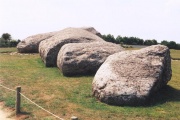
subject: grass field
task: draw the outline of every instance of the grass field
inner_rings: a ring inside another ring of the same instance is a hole
[[[0,48],[0,53],[5,53],[16,52],[18,50],[14,47],[12,48]]]
[[[180,51],[179,53],[180,50],[176,50],[172,49],[171,52],[171,56],[173,59],[177,59],[180,60]]]
[[[64,77],[57,68],[46,68],[40,58],[38,54],[14,54],[8,53],[12,51],[15,52],[16,50],[15,48],[11,48],[5,49],[0,48],[0,83],[14,90],[16,86],[22,86],[22,93],[35,102],[41,106],[64,119],[70,119],[71,116],[75,115],[81,120],[133,120],[142,120],[146,119],[151,120],[155,119],[160,120],[167,120],[171,119],[176,120],[180,119],[180,61],[172,61],[172,65],[173,75],[171,80],[166,87],[156,94],[151,101],[151,105],[147,106],[133,107],[122,107],[106,105],[106,104],[98,102],[94,97],[92,97],[91,87],[93,76],[73,77]],[[55,118],[40,109],[23,98],[22,99],[22,111],[30,116],[27,120],[55,120]],[[15,93],[12,92],[0,87],[0,101],[5,101],[6,106],[14,107],[15,103]],[[180,51],[175,50],[171,50],[171,55],[176,58],[180,58]]]

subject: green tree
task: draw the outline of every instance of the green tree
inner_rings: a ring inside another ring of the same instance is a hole
[[[136,37],[137,41],[137,45],[143,45],[144,41],[143,39],[137,38]]]
[[[119,38],[119,35],[116,39],[122,43],[130,45],[143,45],[144,41],[145,40],[135,37],[128,37],[124,36],[126,37],[122,37],[120,36]]]
[[[11,35],[8,33],[3,33],[1,37],[2,38],[5,40],[5,44],[8,46],[10,42],[11,38]]]
[[[180,44],[176,44],[176,42],[172,41],[169,42],[165,40],[163,40],[162,42],[161,40],[161,45],[165,45],[166,46],[170,49],[178,49],[179,51],[180,47]]]
[[[138,42],[136,38],[137,37],[129,37],[129,40],[128,41],[130,45],[137,45],[137,41]]]
[[[157,45],[157,40],[153,39],[154,40],[146,40],[144,41],[144,45]]]
[[[1,37],[5,39],[6,40],[11,40],[11,35],[8,33],[3,33]]]
[[[153,39],[152,41],[153,45],[157,45],[158,41],[157,43],[157,40]]]
[[[0,47],[7,47],[7,43],[6,45],[4,38],[0,38]]]
[[[11,40],[10,43],[9,47],[16,47],[19,42],[16,40]]]
[[[177,50],[180,50],[180,44],[177,44],[176,47]]]
[[[144,43],[144,45],[149,45],[147,46],[153,45],[153,41],[151,40],[145,40]]]
[[[129,44],[128,40],[129,38],[125,36],[124,38],[123,36],[123,43],[125,44]]]
[[[119,34],[116,38],[116,42],[119,43],[124,43],[123,39]]]
[[[170,48],[168,49],[176,49],[177,46],[176,42],[172,41],[170,41],[167,46]]]
[[[116,43],[116,41],[113,35],[109,34],[107,35],[102,35],[102,37],[105,41],[109,42]]]
[[[167,40],[163,40],[162,42],[161,40],[161,45],[169,46],[168,45],[169,42]]]

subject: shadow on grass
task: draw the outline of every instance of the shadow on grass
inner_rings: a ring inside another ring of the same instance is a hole
[[[152,95],[147,104],[147,106],[154,106],[156,105],[165,103],[171,101],[180,101],[180,90],[174,88],[168,85],[165,86],[156,93],[153,95]]]
[[[29,118],[31,114],[32,113],[24,112],[20,112],[20,113],[16,115],[16,119],[19,120],[24,120]]]
[[[20,114],[21,115],[30,115],[32,113],[28,112],[21,111]]]

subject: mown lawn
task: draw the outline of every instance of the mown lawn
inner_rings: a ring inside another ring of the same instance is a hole
[[[12,47],[8,52],[8,53],[0,52],[0,83],[12,89],[15,89],[17,85],[22,87],[22,93],[32,100],[46,109],[59,116],[63,118],[68,120],[71,116],[75,115],[81,120],[122,120],[131,119],[141,120],[148,119],[150,120],[155,119],[159,120],[160,119],[172,119],[176,120],[180,119],[180,61],[172,61],[172,65],[173,75],[171,80],[166,87],[154,96],[152,98],[151,102],[149,106],[131,107],[124,106],[124,107],[106,105],[106,104],[98,102],[92,95],[91,88],[91,84],[94,76],[72,77],[64,77],[57,68],[46,68],[40,58],[38,54],[11,54],[9,51],[16,51]],[[27,120],[33,120],[37,119],[46,120],[55,120],[55,118],[40,109],[23,98],[22,99],[22,111],[26,113],[30,116]],[[5,101],[7,106],[14,107],[15,102],[15,93],[0,87],[0,101]],[[172,51],[176,54],[171,53],[175,57],[179,57],[180,51]],[[0,51],[7,51],[6,49],[1,49],[0,47]]]
[[[180,50],[175,50],[173,49],[169,52],[171,52],[171,57],[174,59],[179,59],[180,61],[180,51],[179,53]]]
[[[11,48],[0,48],[0,53],[5,53],[16,52],[18,50],[14,47],[9,47]]]

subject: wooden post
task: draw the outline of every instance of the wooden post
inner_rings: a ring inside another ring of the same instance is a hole
[[[21,87],[19,86],[17,87],[16,88],[16,114],[17,116],[20,112],[21,98],[20,94],[21,90]]]

